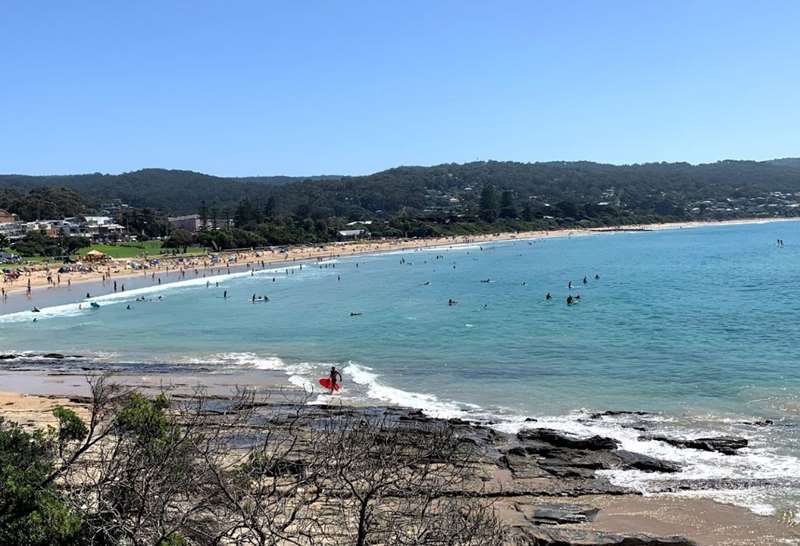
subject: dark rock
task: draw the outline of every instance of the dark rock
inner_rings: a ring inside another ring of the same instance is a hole
[[[626,415],[641,416],[652,415],[648,412],[640,411],[605,411],[591,414],[588,418],[595,420],[604,417],[624,416]]]
[[[624,428],[635,430],[641,432],[647,432],[648,429],[644,426],[638,425],[634,425],[622,424],[621,427]]]
[[[617,448],[618,442],[612,438],[602,437],[597,435],[587,438],[578,438],[573,436],[569,436],[550,429],[532,429],[522,431],[517,434],[518,439],[525,441],[529,441],[533,440],[548,443],[555,446],[573,449],[598,450],[612,450]]]
[[[747,439],[730,436],[690,439],[673,438],[662,435],[643,435],[638,437],[641,440],[654,440],[664,442],[677,447],[695,449],[707,451],[719,452],[728,455],[736,455],[738,450],[748,445]]]
[[[550,525],[559,524],[582,523],[594,521],[595,517],[599,513],[599,509],[588,505],[572,504],[543,504],[534,507],[533,513],[528,519],[535,525]]]
[[[695,546],[694,542],[684,537],[678,536],[670,536],[662,537],[645,534],[636,534],[626,535],[599,531],[569,528],[557,528],[533,527],[523,530],[522,535],[526,539],[525,543],[535,546]]]
[[[754,488],[773,488],[792,489],[800,487],[800,479],[792,478],[727,478],[721,479],[679,480],[673,480],[661,482],[654,481],[648,484],[648,492],[653,493],[705,490],[742,490]]]
[[[743,424],[754,426],[758,426],[760,427],[773,425],[774,421],[770,419],[763,419],[765,420],[749,421],[745,421]]]
[[[560,464],[549,464],[544,463],[539,464],[539,468],[551,475],[559,478],[574,479],[590,479],[594,477],[594,470],[592,469]]]
[[[0,354],[0,360],[9,360],[16,359],[18,356],[19,355],[11,354]]]
[[[613,453],[620,459],[623,469],[635,469],[647,472],[655,472],[672,473],[677,472],[682,468],[678,464],[644,455],[623,450],[618,450]]]
[[[531,417],[527,417],[524,422],[537,422],[537,419]]]
[[[58,353],[48,353],[41,356],[45,357],[43,358],[58,359],[64,359],[65,355]]]

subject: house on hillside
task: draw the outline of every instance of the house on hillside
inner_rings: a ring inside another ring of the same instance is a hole
[[[0,209],[0,224],[4,224],[17,222],[17,216],[3,209]]]
[[[215,229],[215,225],[217,230],[226,226],[233,227],[234,224],[232,219],[227,219],[217,218],[216,221],[213,219],[207,219],[205,227],[199,214],[188,215],[173,217],[168,217],[169,222],[175,229],[182,229],[194,233],[200,232],[204,229],[209,230]]]
[[[0,235],[2,235],[9,240],[12,241],[22,238],[26,232],[25,222],[20,222],[15,214],[13,214],[3,209],[0,209]]]
[[[340,239],[345,240],[352,240],[361,239],[370,236],[369,232],[365,229],[352,229],[348,230],[341,230],[337,232]]]

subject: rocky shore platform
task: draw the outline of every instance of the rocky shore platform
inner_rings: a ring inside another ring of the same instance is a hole
[[[500,520],[512,529],[513,543],[541,546],[633,546],[800,545],[800,531],[774,518],[758,516],[743,508],[720,504],[707,499],[667,494],[712,489],[743,489],[766,484],[743,480],[670,480],[670,476],[681,469],[677,463],[627,451],[621,448],[615,439],[599,436],[579,437],[537,426],[536,420],[530,420],[529,427],[516,434],[501,433],[487,425],[456,419],[444,420],[431,418],[418,410],[386,406],[308,405],[277,390],[271,398],[241,409],[255,410],[254,415],[262,415],[263,426],[300,426],[312,432],[335,420],[377,419],[402,428],[412,442],[415,435],[428,435],[431,426],[446,427],[471,449],[476,475],[460,489],[446,491],[447,496],[482,498],[491,504]],[[57,404],[69,405],[84,412],[89,401],[85,396],[56,394],[42,395],[0,394],[0,416],[32,427],[49,423],[51,408]],[[600,471],[630,469],[664,476],[663,485],[655,495],[642,496],[639,492],[612,484]],[[682,438],[652,437],[683,449],[715,450],[735,458],[737,450],[746,446],[746,440],[739,438]],[[210,409],[229,410],[232,398],[221,395],[210,395]],[[295,463],[301,466],[303,454],[300,450]],[[175,392],[174,397],[192,396]]]

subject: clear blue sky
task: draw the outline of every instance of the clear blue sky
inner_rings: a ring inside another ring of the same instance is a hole
[[[112,0],[103,2],[7,0],[0,4],[0,173],[56,174],[99,171],[115,173],[147,167],[181,168],[232,176],[268,174],[363,174],[395,166],[489,159],[531,161],[582,159],[615,163],[682,160],[691,162],[800,156],[800,1],[669,0],[523,1],[223,1]]]

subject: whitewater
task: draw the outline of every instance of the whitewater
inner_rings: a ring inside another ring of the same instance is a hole
[[[669,477],[630,471],[608,471],[611,481],[650,494],[663,480],[734,479],[769,480],[765,487],[683,493],[708,496],[765,514],[800,508],[800,388],[795,351],[800,294],[795,273],[800,265],[800,230],[796,222],[787,222],[509,242],[397,252],[197,278],[91,298],[100,308],[90,308],[88,300],[0,316],[0,353],[15,354],[0,365],[67,371],[79,364],[142,373],[235,373],[236,369],[282,375],[286,384],[309,393],[309,403],[331,402],[316,382],[333,365],[344,372],[344,389],[334,400],[355,404],[394,404],[417,408],[434,417],[470,419],[509,433],[528,427],[546,427],[582,435],[600,434],[620,440],[622,448],[680,463],[682,471]],[[662,442],[640,439],[640,429],[676,436],[738,435],[751,443],[738,457],[675,447]],[[624,414],[593,418],[591,414],[607,410],[642,411],[644,415]],[[76,356],[55,361],[40,356],[51,351]],[[580,304],[567,307],[564,298],[580,294]],[[251,303],[253,295],[270,297],[268,302]],[[776,248],[776,239],[787,241],[785,248]]]

